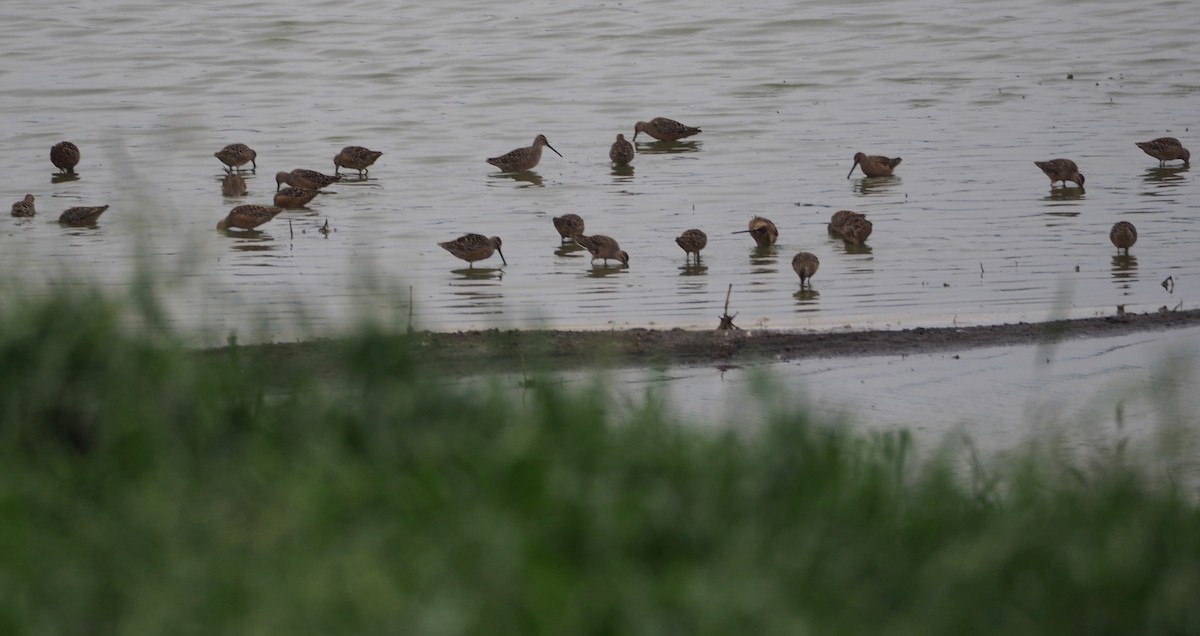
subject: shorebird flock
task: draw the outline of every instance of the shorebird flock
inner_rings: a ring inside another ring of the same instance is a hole
[[[359,146],[347,146],[334,156],[334,175],[306,169],[276,172],[277,189],[271,206],[251,204],[234,206],[216,225],[218,231],[252,230],[276,218],[282,211],[303,208],[328,186],[341,180],[340,169],[355,170],[359,178],[366,178],[370,168],[384,153]],[[573,242],[589,252],[593,268],[598,259],[606,266],[630,267],[630,257],[613,237],[601,234],[585,235],[585,222],[578,214],[565,214],[552,220],[561,242]],[[701,129],[662,117],[635,123],[632,141],[618,133],[608,155],[614,166],[628,166],[637,156],[637,135],[644,134],[660,142],[671,143],[702,133]],[[244,196],[249,192],[241,171],[257,171],[257,152],[245,144],[231,143],[213,154],[225,167],[220,190],[228,198]],[[471,233],[437,244],[473,268],[474,263],[498,254],[505,266],[501,237]],[[485,160],[505,173],[519,173],[531,170],[541,161],[543,147],[562,157],[543,134],[538,134],[530,145]],[[873,223],[860,212],[841,210],[833,214],[826,228],[830,235],[842,238],[847,245],[864,245],[873,232]],[[1077,164],[1068,158],[1033,162],[1051,182],[1051,189],[1071,183],[1082,192],[1086,181]],[[1134,144],[1165,167],[1167,162],[1180,161],[1188,167],[1191,153],[1174,137],[1163,137]],[[858,169],[869,179],[889,179],[903,159],[856,152],[847,179]],[[701,252],[708,243],[708,235],[698,228],[686,229],[674,240],[684,252],[687,265],[700,264]],[[731,233],[748,233],[760,249],[774,246],[780,234],[772,220],[757,215],[748,222],[747,229]],[[73,175],[81,159],[80,148],[66,140],[51,147],[50,160],[61,173]],[[58,223],[69,226],[94,226],[109,205],[68,208],[59,214]],[[802,251],[794,255],[792,265],[802,289],[809,287],[821,264],[814,254]],[[1113,245],[1127,256],[1138,238],[1137,228],[1125,220],[1112,225],[1109,236]],[[12,204],[12,217],[28,218],[36,215],[33,194],[26,194],[23,199]]]

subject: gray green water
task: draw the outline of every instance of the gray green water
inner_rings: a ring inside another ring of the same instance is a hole
[[[0,165],[9,202],[33,192],[40,212],[32,221],[0,220],[0,262],[9,281],[33,286],[67,272],[117,288],[129,284],[137,253],[150,258],[174,320],[245,333],[270,320],[260,338],[336,331],[361,312],[405,313],[411,284],[417,323],[438,330],[484,327],[715,326],[729,284],[740,325],[785,328],[971,323],[1111,312],[1118,303],[1133,311],[1193,303],[1187,285],[1200,268],[1196,181],[1189,169],[1161,169],[1132,142],[1170,134],[1200,148],[1197,19],[1190,2],[921,2],[906,1],[604,3],[576,8],[548,1],[508,4],[459,0],[419,8],[365,0],[178,4],[84,0],[70,5],[16,2],[0,22]],[[385,152],[366,181],[339,184],[304,211],[288,213],[249,238],[223,236],[213,226],[234,204],[270,202],[274,171],[303,167],[331,171],[336,150],[354,143]],[[608,145],[637,121],[661,114],[705,129],[677,153],[646,146],[629,173],[608,166]],[[562,250],[549,218],[567,212],[582,214],[591,232],[613,235],[633,257],[629,269],[592,269],[581,253]],[[435,244],[469,231],[502,236],[509,266],[469,274]],[[244,200],[222,198],[215,151],[233,141],[258,149],[259,166]],[[566,158],[548,154],[527,181],[498,175],[483,160],[529,142],[542,132]],[[866,212],[876,225],[867,249],[850,250],[823,229],[832,212],[844,208]],[[1088,178],[1085,195],[1053,193],[1033,160],[1073,157]],[[858,150],[905,158],[892,181],[845,177]],[[739,230],[756,213],[772,218],[782,230],[777,252],[757,255]],[[84,153],[77,180],[56,181],[47,150],[62,138],[76,142]],[[66,206],[111,204],[96,229],[62,229],[53,221]],[[701,270],[688,269],[672,238],[691,226],[710,234]],[[813,294],[801,294],[789,260],[800,249],[822,259]],[[1116,258],[1107,229],[1120,219],[1133,220],[1141,235],[1131,258]],[[1178,283],[1173,295],[1158,285],[1170,274]]]

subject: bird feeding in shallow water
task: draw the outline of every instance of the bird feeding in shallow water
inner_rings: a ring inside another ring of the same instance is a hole
[[[629,164],[635,157],[635,150],[633,144],[624,138],[624,134],[618,134],[615,141],[610,148],[609,157],[611,162],[618,166],[624,166]]]
[[[339,174],[338,169],[343,168],[357,170],[359,176],[369,175],[369,168],[383,153],[379,151],[373,151],[361,146],[346,146],[334,157],[335,175]]]
[[[1112,243],[1118,250],[1118,255],[1123,248],[1127,257],[1129,254],[1129,248],[1133,246],[1136,242],[1138,237],[1136,229],[1132,223],[1125,221],[1119,221],[1112,226],[1109,237]]]
[[[849,245],[859,245],[864,244],[866,240],[871,234],[873,230],[873,223],[864,217],[852,219],[847,222],[841,227],[840,232],[842,238],[845,243]]]
[[[807,252],[799,252],[793,257],[792,264],[793,269],[800,278],[801,287],[804,288],[807,280],[809,289],[811,289],[811,279],[815,274],[819,268],[819,260],[814,254]]]
[[[560,153],[550,145],[545,135],[538,134],[531,146],[515,149],[503,155],[485,160],[505,172],[520,172],[532,169],[539,163],[543,146],[548,147],[562,158]]]
[[[469,268],[473,268],[473,263],[488,258],[494,253],[499,253],[503,264],[507,265],[506,260],[501,250],[502,240],[498,237],[489,237],[479,234],[469,233],[451,241],[441,242],[437,244],[456,257],[469,263]]]
[[[53,165],[63,173],[74,174],[74,167],[80,162],[80,152],[78,147],[70,141],[62,141],[52,147],[50,151],[50,158]]]
[[[866,177],[882,177],[891,176],[894,170],[902,161],[901,157],[891,158],[881,155],[869,156],[861,152],[857,152],[853,158],[854,163],[846,178],[850,178],[856,168],[860,168]]]
[[[245,144],[235,143],[226,146],[213,155],[231,169],[237,169],[250,162],[252,166],[252,171],[256,171],[256,152]]]
[[[675,239],[676,244],[685,251],[685,258],[690,260],[691,255],[694,254],[697,265],[700,259],[700,251],[707,245],[707,235],[702,231],[698,229],[688,229]]]
[[[270,221],[283,211],[282,208],[258,205],[241,205],[233,208],[217,225],[217,229],[224,230],[232,228],[247,229],[253,229]]]
[[[89,225],[94,223],[98,220],[99,216],[110,207],[107,205],[95,207],[73,207],[62,212],[59,218],[59,223],[65,225],[76,226]]]
[[[248,191],[247,183],[244,178],[231,168],[227,168],[225,176],[222,181],[222,192],[224,196],[229,197],[244,196]]]
[[[617,260],[627,267],[629,263],[629,256],[626,252],[621,250],[616,240],[606,235],[594,235],[590,236],[578,235],[573,239],[591,254],[592,262],[597,259],[602,259],[606,267],[609,259]]]
[[[318,190],[288,187],[277,192],[274,196],[273,202],[275,206],[285,209],[295,209],[304,207],[317,196]]]
[[[283,184],[297,188],[319,190],[342,179],[341,175],[326,175],[315,171],[304,169],[296,169],[289,172],[276,172],[277,193]]]
[[[31,194],[26,194],[23,200],[13,203],[11,209],[11,215],[18,218],[31,217],[35,216],[34,196]]]
[[[635,124],[635,132],[632,141],[636,141],[638,134],[644,133],[660,141],[674,141],[695,135],[703,131],[699,128],[691,127],[674,120],[662,117],[656,117],[647,122],[640,121]]]
[[[747,230],[736,231],[732,234],[743,233],[749,233],[760,248],[772,246],[776,243],[778,236],[778,231],[774,223],[765,217],[757,216],[749,221]]]
[[[1076,163],[1072,160],[1060,158],[1056,158],[1048,161],[1042,161],[1034,162],[1050,180],[1052,188],[1056,182],[1062,182],[1064,188],[1067,181],[1071,181],[1077,184],[1081,189],[1084,187],[1085,177],[1078,170]]]
[[[1170,137],[1163,137],[1144,142],[1135,142],[1135,144],[1147,154],[1159,160],[1160,166],[1164,166],[1167,161],[1182,160],[1185,167],[1189,166],[1190,152],[1182,146],[1180,141],[1176,138]]]
[[[579,235],[583,234],[585,229],[584,220],[578,215],[572,213],[568,213],[560,217],[553,217],[552,222],[562,241],[570,240]]]

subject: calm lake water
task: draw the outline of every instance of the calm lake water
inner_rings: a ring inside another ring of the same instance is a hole
[[[407,321],[410,296],[417,325],[438,330],[498,327],[715,327],[730,283],[740,326],[823,328],[985,323],[1176,306],[1197,306],[1188,284],[1200,270],[1200,193],[1192,170],[1160,167],[1133,143],[1169,134],[1200,151],[1200,55],[1192,2],[917,2],[913,0],[605,3],[577,9],[546,1],[510,4],[457,0],[420,7],[368,0],[156,3],[82,0],[69,4],[14,2],[1,22],[0,163],[9,204],[28,192],[37,196],[37,218],[0,220],[0,258],[9,284],[29,289],[70,275],[125,289],[140,259],[161,285],[171,316],[182,325],[261,339],[330,333],[371,312]],[[234,204],[271,202],[274,172],[302,167],[331,172],[333,154],[352,143],[385,152],[366,180],[338,184],[303,211],[286,213],[253,235],[227,236],[214,226]],[[642,144],[630,171],[613,171],[606,156],[614,136],[653,116],[668,116],[705,130],[684,144]],[[613,235],[632,256],[629,268],[592,268],[582,251],[562,248],[549,219],[569,211],[584,216],[589,232]],[[235,141],[259,151],[248,197],[224,199],[215,151]],[[436,245],[466,231],[503,237],[507,268],[493,258],[471,271]],[[483,160],[529,143],[541,132],[566,158],[547,153],[532,175],[502,176]],[[824,230],[831,213],[842,208],[865,212],[876,226],[867,248],[849,249]],[[1087,177],[1087,192],[1053,190],[1032,161],[1072,157]],[[845,178],[855,151],[904,157],[893,179]],[[760,254],[739,230],[756,213],[773,219],[782,232],[777,249]],[[64,138],[81,146],[78,180],[58,180],[48,160],[49,147]],[[61,228],[54,220],[67,206],[111,204],[96,228]],[[694,226],[710,235],[700,268],[687,268],[673,237]],[[1117,257],[1107,233],[1116,220],[1133,221],[1141,235],[1129,258]],[[789,262],[802,249],[821,258],[812,293],[802,293]],[[1173,294],[1159,285],[1169,275],[1177,283]]]

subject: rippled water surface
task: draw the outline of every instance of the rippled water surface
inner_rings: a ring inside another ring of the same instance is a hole
[[[69,5],[17,2],[1,22],[0,162],[9,203],[33,192],[40,213],[33,220],[0,220],[0,261],[10,282],[54,280],[69,271],[117,288],[128,285],[140,254],[148,259],[177,321],[245,331],[270,318],[272,338],[288,334],[288,324],[335,330],[365,311],[409,314],[423,327],[445,330],[479,327],[715,326],[730,283],[739,325],[789,328],[975,323],[1171,306],[1196,306],[1188,285],[1200,267],[1196,179],[1176,162],[1165,170],[1132,143],[1168,134],[1199,148],[1200,72],[1194,8],[1190,2],[917,2],[910,0],[733,3],[668,1],[569,8],[553,2],[502,3],[455,0],[419,8],[365,0],[177,4],[84,0]],[[385,152],[366,179],[337,184],[304,210],[286,213],[254,233],[227,236],[214,226],[234,204],[271,202],[274,172],[302,167],[331,172],[333,154],[351,143]],[[681,144],[640,144],[632,170],[613,170],[606,156],[614,136],[653,116],[669,116],[705,130]],[[632,257],[629,268],[590,266],[585,252],[561,246],[549,219],[568,211],[584,216],[589,232],[615,236]],[[224,199],[215,151],[235,141],[259,151],[248,197]],[[470,270],[436,245],[466,231],[503,237],[507,268],[495,257]],[[502,176],[483,160],[529,143],[541,132],[565,157],[547,153],[533,173]],[[848,248],[824,230],[831,213],[842,208],[865,212],[876,227],[865,248]],[[1061,156],[1078,161],[1088,190],[1055,190],[1031,162]],[[893,179],[845,178],[859,150],[904,158]],[[773,219],[782,233],[776,249],[760,253],[740,230],[757,213]],[[47,150],[63,138],[80,145],[78,179],[56,179]],[[54,221],[66,206],[111,204],[96,228],[61,228]],[[694,226],[710,235],[700,267],[688,267],[673,237]],[[1130,257],[1117,257],[1107,230],[1121,219],[1133,221],[1141,236]],[[789,261],[801,249],[822,260],[812,291],[802,293]],[[1177,283],[1173,294],[1159,285],[1169,275]]]

